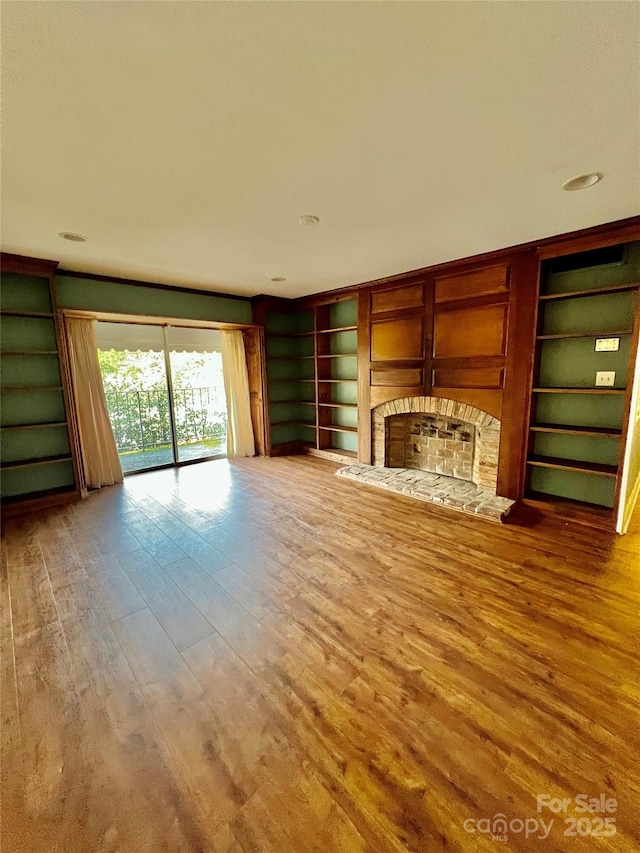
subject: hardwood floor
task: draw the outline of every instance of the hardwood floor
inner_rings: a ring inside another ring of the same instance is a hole
[[[2,586],[2,851],[151,853],[181,851],[304,853],[308,851],[636,851],[640,846],[638,751],[638,643],[640,623],[640,516],[623,539],[547,520],[534,526],[501,525],[435,508],[333,476],[335,466],[317,459],[295,457],[216,462],[133,477],[77,504],[7,521],[4,532]],[[565,798],[603,795],[616,801],[615,812],[579,814],[574,800],[565,813],[537,812],[536,794]],[[507,816],[507,839],[498,844],[487,830],[497,812]],[[615,837],[586,835],[605,826],[604,818],[615,817]]]

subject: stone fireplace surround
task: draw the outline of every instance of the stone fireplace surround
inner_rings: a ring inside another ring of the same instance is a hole
[[[507,515],[514,502],[496,495],[500,430],[500,420],[472,406],[445,398],[421,396],[400,398],[380,405],[372,411],[372,466],[359,464],[346,466],[338,471],[339,475],[414,497],[421,500],[434,502],[470,513],[483,515],[499,521]]]

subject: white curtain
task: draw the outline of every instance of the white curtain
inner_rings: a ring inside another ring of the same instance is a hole
[[[123,481],[123,474],[107,409],[98,357],[98,350],[95,331],[95,321],[88,319],[65,317],[65,323],[69,352],[69,357],[79,429],[83,465],[88,488],[97,488]]]
[[[227,406],[227,453],[228,457],[255,456],[255,446],[251,415],[248,375],[243,336],[240,330],[221,331],[221,341],[222,363]]]

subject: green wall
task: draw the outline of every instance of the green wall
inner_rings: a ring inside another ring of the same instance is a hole
[[[252,323],[252,312],[250,300],[238,297],[230,297],[181,291],[177,289],[167,289],[139,284],[128,284],[66,275],[62,273],[55,277],[55,290],[58,307],[81,310],[172,317],[223,322]]]

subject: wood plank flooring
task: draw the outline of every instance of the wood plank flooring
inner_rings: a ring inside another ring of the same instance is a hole
[[[627,537],[616,538],[552,520],[500,526],[337,478],[332,464],[304,457],[213,462],[132,477],[79,503],[7,521],[2,542],[2,851],[14,853],[154,852],[261,853],[443,851],[637,851],[640,847],[639,711],[640,519],[637,513]],[[537,811],[536,794],[568,799],[580,794],[616,800],[615,812],[579,814],[573,799],[565,812]],[[488,830],[499,812],[510,825],[497,841]]]

